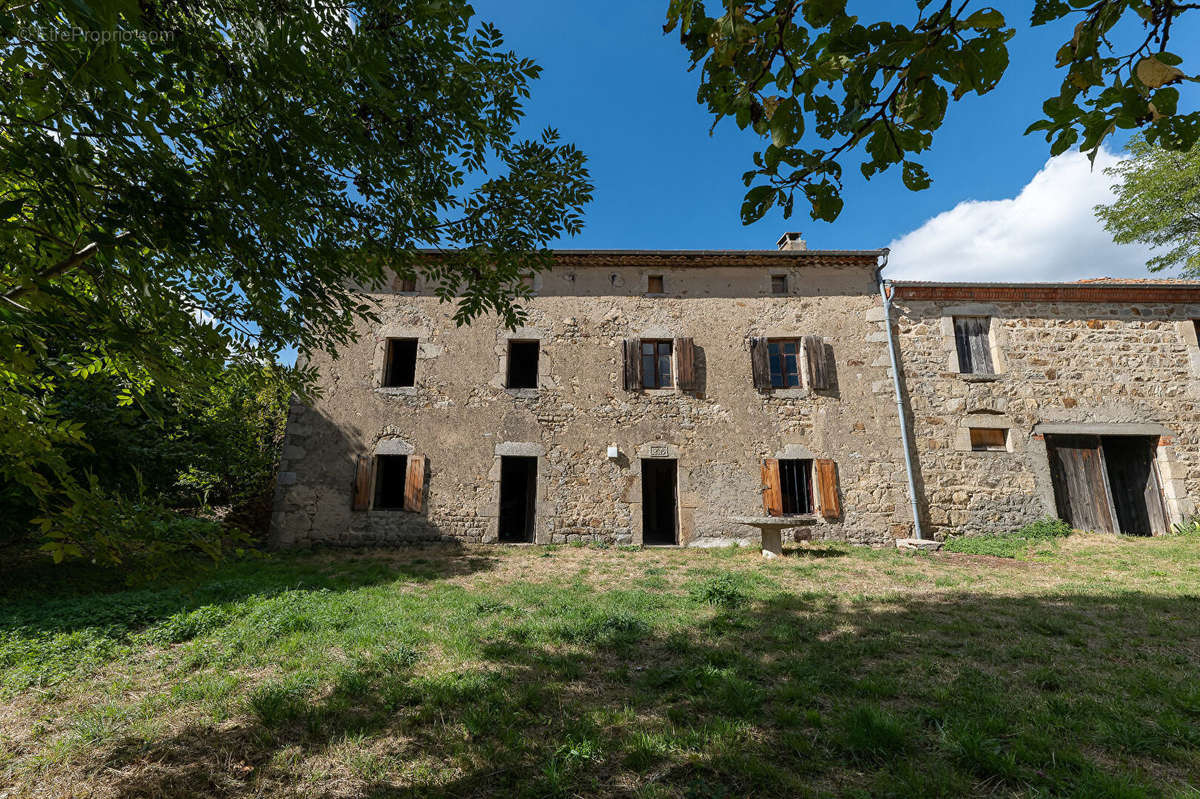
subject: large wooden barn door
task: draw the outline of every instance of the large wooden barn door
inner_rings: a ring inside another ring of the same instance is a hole
[[[1120,530],[1126,535],[1154,535],[1168,532],[1168,526],[1155,464],[1156,438],[1139,436],[1108,436],[1103,439],[1102,447]]]
[[[1098,436],[1056,436],[1046,435],[1046,442],[1052,480],[1059,516],[1077,529],[1114,533],[1118,532],[1113,504],[1109,491],[1105,465]]]

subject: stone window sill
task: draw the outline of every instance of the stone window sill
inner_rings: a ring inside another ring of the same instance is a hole
[[[418,394],[419,387],[415,386],[391,386],[387,387],[375,387],[375,393],[391,396],[412,396]]]
[[[676,387],[671,387],[669,388],[644,388],[640,390],[640,393],[651,397],[658,396],[667,396],[680,393]]]
[[[982,383],[999,381],[1003,376],[999,374],[989,374],[957,373],[957,376],[965,382],[972,383]]]
[[[534,388],[505,388],[504,393],[512,397],[522,399],[537,399],[540,395],[540,389]]]
[[[812,396],[812,391],[807,388],[773,388],[764,390],[764,396],[782,399],[805,399]]]

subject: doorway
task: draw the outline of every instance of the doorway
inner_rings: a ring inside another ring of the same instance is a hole
[[[1157,436],[1046,435],[1046,444],[1058,515],[1072,526],[1081,529],[1132,535],[1153,535],[1167,532],[1167,519],[1155,463]]]
[[[501,469],[498,532],[499,541],[507,543],[533,543],[536,502],[537,474],[537,456],[501,456]]]
[[[673,459],[642,459],[642,487],[643,545],[677,545],[677,461]]]

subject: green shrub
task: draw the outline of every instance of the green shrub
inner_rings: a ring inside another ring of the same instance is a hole
[[[185,566],[198,554],[215,564],[230,555],[241,555],[249,549],[252,540],[242,532],[224,527],[214,520],[181,515],[142,495],[132,498],[106,491],[92,475],[88,486],[72,485],[65,488],[67,500],[59,510],[34,520],[44,541],[41,548],[58,563],[68,559],[85,559],[105,568],[119,569],[132,581],[152,579]]]
[[[1176,535],[1195,537],[1200,537],[1200,516],[1193,516],[1181,523],[1178,523],[1172,526],[1172,533]]]
[[[709,579],[692,590],[693,599],[707,604],[729,608],[745,605],[749,598],[743,589],[743,581],[737,576],[731,573],[723,573]]]

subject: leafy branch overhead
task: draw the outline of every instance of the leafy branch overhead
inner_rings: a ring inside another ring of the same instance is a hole
[[[715,2],[711,17],[703,0],[670,0],[665,31],[677,31],[701,77],[698,99],[714,116],[714,126],[727,116],[768,140],[764,150],[754,153],[754,168],[742,175],[748,190],[740,213],[749,225],[778,205],[790,217],[799,191],[815,219],[833,220],[841,213],[844,161],[861,157],[860,169],[865,178],[899,165],[904,186],[915,191],[929,187],[932,178],[916,157],[930,148],[952,102],[970,94],[985,95],[997,86],[1009,66],[1008,43],[1015,32],[1001,11],[969,1],[913,0],[911,19],[866,22],[847,12],[846,0],[755,0],[743,3]],[[1154,0],[1035,0],[1031,25],[1074,21],[1070,38],[1056,54],[1056,65],[1066,70],[1058,93],[1043,103],[1044,118],[1034,122],[1026,132],[1043,132],[1054,155],[1076,146],[1093,157],[1105,138],[1116,129],[1142,129],[1148,141],[1173,150],[1187,150],[1200,134],[1200,111],[1180,111],[1180,85],[1198,80],[1185,74],[1180,57],[1168,50],[1173,26],[1185,12],[1200,9],[1200,4]]]

